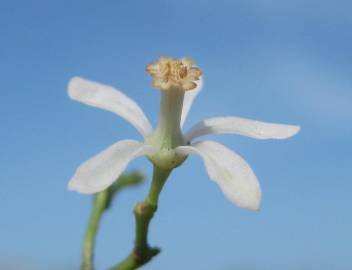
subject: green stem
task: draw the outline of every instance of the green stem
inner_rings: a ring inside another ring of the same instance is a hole
[[[101,217],[105,210],[108,197],[108,191],[102,191],[95,196],[93,205],[89,221],[84,240],[83,249],[83,255],[81,269],[84,270],[94,270],[93,263],[93,257],[94,247],[96,235]]]
[[[136,269],[150,261],[150,260],[160,252],[160,249],[155,247],[153,248],[149,246],[148,241],[148,234],[149,224],[155,213],[157,209],[158,201],[160,193],[171,171],[159,168],[154,165],[153,179],[150,190],[146,199],[142,202],[137,203],[134,209],[135,220],[136,224],[135,233],[136,234],[135,239],[133,251],[120,263],[116,266],[110,270],[131,270]]]
[[[144,177],[141,173],[137,172],[132,172],[128,174],[121,175],[115,183],[107,189],[95,195],[91,212],[88,225],[86,231],[84,239],[81,270],[93,270],[94,268],[93,260],[94,248],[96,236],[101,218],[104,212],[109,209],[115,196],[123,189],[129,187],[136,186],[140,184],[144,181]]]

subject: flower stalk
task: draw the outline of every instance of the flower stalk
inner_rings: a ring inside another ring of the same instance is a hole
[[[167,179],[172,170],[162,169],[154,165],[153,180],[148,195],[144,201],[137,203],[134,209],[135,222],[136,222],[134,247],[131,253],[120,263],[110,270],[131,270],[136,269],[141,266],[147,263],[155,256],[159,254],[160,250],[158,247],[150,247],[148,243],[148,236],[149,226],[150,222],[154,215],[157,209],[159,197],[161,191]]]

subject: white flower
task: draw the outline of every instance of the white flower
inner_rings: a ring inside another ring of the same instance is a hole
[[[218,143],[208,140],[193,142],[197,138],[204,135],[225,133],[242,135],[258,139],[285,139],[295,135],[301,127],[295,126],[261,122],[232,116],[211,118],[199,122],[183,135],[181,129],[194,99],[202,87],[201,71],[195,67],[190,59],[175,60],[171,58],[161,57],[159,61],[147,66],[147,71],[154,77],[153,85],[162,89],[159,122],[154,130],[141,109],[136,103],[121,92],[113,87],[76,77],[69,82],[68,93],[71,98],[86,104],[110,111],[120,116],[132,124],[144,138],[143,142],[132,140],[119,141],[87,161],[79,167],[69,183],[69,189],[88,194],[99,192],[110,186],[126,168],[131,160],[144,155],[157,167],[167,170],[171,170],[184,162],[188,155],[192,154],[199,155],[203,160],[209,177],[217,183],[228,199],[240,207],[256,211],[260,207],[261,191],[257,178],[251,168],[239,155]]]

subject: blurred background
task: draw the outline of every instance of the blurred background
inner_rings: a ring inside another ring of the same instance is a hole
[[[206,117],[232,115],[272,122],[302,125],[300,135],[284,141],[259,141],[238,136],[221,135],[207,138],[222,142],[246,159],[258,176],[263,192],[262,209],[258,212],[250,212],[237,208],[224,198],[217,185],[209,180],[200,157],[191,157],[173,173],[162,193],[159,209],[151,224],[150,243],[162,247],[162,253],[143,269],[163,270],[186,269],[219,270],[352,270],[351,249],[352,234],[351,199],[352,71],[352,2],[342,0],[282,1],[278,0],[162,1],[119,0],[93,1],[1,0],[0,5],[0,121],[1,125],[0,156],[0,270],[34,270],[79,269],[81,244],[91,205],[91,197],[68,191],[67,183],[79,164],[118,140],[128,138],[141,139],[138,133],[127,123],[113,114],[77,103],[68,99],[66,87],[70,78],[77,75],[117,87],[139,103],[154,124],[158,121],[159,93],[151,88],[151,80],[144,70],[145,66],[162,55],[177,57],[191,56],[204,72],[205,86],[194,104],[186,124],[186,130],[193,123]],[[130,164],[129,169],[140,169],[148,177],[145,185],[121,193],[112,208],[103,218],[96,249],[96,269],[106,269],[125,257],[131,249],[134,235],[133,204],[146,196],[150,181],[151,165],[144,157]]]

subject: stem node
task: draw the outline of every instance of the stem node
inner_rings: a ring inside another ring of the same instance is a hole
[[[160,249],[156,247],[151,248],[148,243],[148,239],[147,238],[148,234],[149,224],[155,213],[157,209],[158,201],[160,193],[168,177],[172,170],[165,170],[154,166],[153,180],[151,186],[149,193],[146,199],[142,202],[137,203],[134,208],[134,214],[136,223],[134,247],[130,255],[125,258],[121,263],[111,269],[112,270],[131,270],[136,269],[141,266],[149,262],[152,258],[160,253]]]

